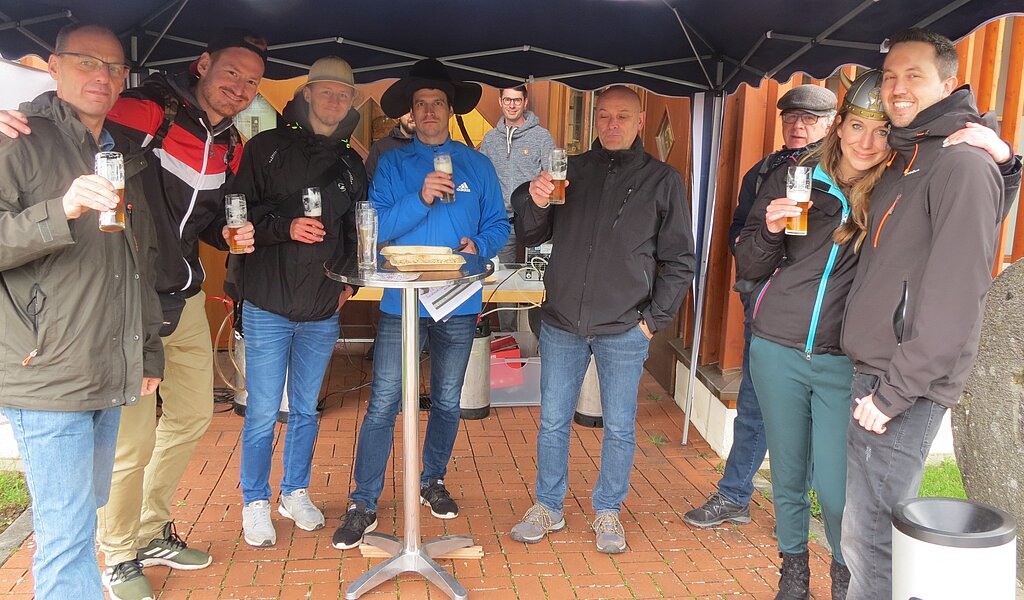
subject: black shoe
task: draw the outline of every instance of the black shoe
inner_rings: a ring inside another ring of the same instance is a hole
[[[334,548],[342,550],[354,548],[360,544],[365,533],[373,532],[377,526],[377,520],[376,513],[366,510],[364,503],[360,502],[351,505],[346,513],[341,526],[337,528],[333,535],[332,544]]]
[[[783,561],[780,573],[779,591],[774,600],[809,600],[810,596],[809,586],[810,574],[808,562],[809,558],[808,551],[798,554],[779,553]]]
[[[421,504],[429,505],[433,516],[440,519],[454,519],[458,514],[458,506],[446,489],[441,479],[431,481],[427,486],[421,488]]]
[[[737,524],[746,524],[751,522],[749,507],[737,504],[727,499],[719,493],[713,493],[703,505],[686,513],[683,518],[685,522],[696,527],[707,528],[718,526],[728,521]]]
[[[851,575],[849,570],[846,566],[839,563],[833,558],[830,566],[831,586],[831,600],[846,600]]]

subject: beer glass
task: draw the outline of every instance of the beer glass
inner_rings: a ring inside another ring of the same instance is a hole
[[[304,216],[308,218],[314,219],[319,222],[322,222],[322,202],[319,187],[309,187],[304,189],[302,198],[304,211]]]
[[[358,243],[358,264],[361,269],[375,269],[377,265],[377,248],[378,217],[376,210],[371,202],[358,202],[356,206],[356,223]]]
[[[434,155],[434,170],[447,174],[451,177],[453,173],[452,160],[451,155],[446,152],[439,152]],[[443,192],[439,198],[441,202],[446,203],[454,202],[455,198],[454,193]]]
[[[555,148],[549,151],[549,172],[553,180],[554,188],[549,199],[550,204],[565,204],[565,186],[567,174],[567,151],[563,148]]]
[[[245,247],[237,243],[235,237],[238,229],[244,225],[247,218],[247,211],[246,202],[244,194],[230,194],[225,196],[225,212],[228,230],[228,238],[229,252],[232,254],[245,254]]]
[[[121,153],[115,152],[100,152],[95,155],[94,173],[107,179],[114,187],[118,197],[116,209],[99,212],[99,230],[106,232],[124,231],[126,220],[125,215],[124,192],[125,183],[123,157]]]
[[[793,166],[788,168],[787,177],[787,198],[797,202],[796,206],[801,212],[800,216],[789,217],[785,230],[785,235],[806,236],[808,228],[808,212],[812,183],[812,168],[805,166]]]

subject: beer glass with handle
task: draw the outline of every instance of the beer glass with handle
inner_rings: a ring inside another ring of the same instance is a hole
[[[245,223],[247,216],[247,211],[246,202],[244,194],[229,194],[225,196],[225,212],[228,230],[228,238],[229,252],[232,254],[245,254],[245,247],[238,244],[235,239],[237,229],[242,227]]]
[[[804,166],[793,166],[788,168],[787,177],[787,198],[797,202],[796,206],[802,213],[798,216],[788,218],[785,231],[785,235],[806,236],[808,229],[808,211],[812,186],[812,171],[810,167]]]
[[[549,151],[549,169],[554,187],[549,199],[549,204],[565,204],[565,187],[567,175],[567,151],[563,148],[555,148]]]
[[[125,182],[123,156],[118,152],[100,152],[95,155],[94,173],[105,178],[113,185],[118,196],[118,203],[115,209],[99,212],[99,230],[106,232],[124,231],[126,222],[124,194]]]

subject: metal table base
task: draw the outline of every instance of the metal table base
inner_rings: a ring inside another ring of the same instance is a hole
[[[446,536],[420,544],[420,512],[419,399],[419,335],[419,290],[415,288],[402,288],[402,349],[403,479],[403,502],[404,540],[384,534],[371,533],[364,536],[364,542],[392,554],[391,558],[371,569],[350,584],[345,593],[346,600],[354,600],[375,587],[408,572],[418,573],[443,591],[454,600],[466,600],[467,590],[433,559],[438,556],[473,544],[472,538],[462,536]]]

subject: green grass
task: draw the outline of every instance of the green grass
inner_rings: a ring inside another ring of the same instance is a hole
[[[8,471],[0,471],[0,511],[6,510],[10,508],[24,508],[28,506],[30,502],[28,491],[22,474],[18,472]]]
[[[940,463],[926,465],[919,493],[921,497],[931,497],[938,496],[965,499],[967,498],[959,469],[954,460],[947,458]]]
[[[669,440],[663,435],[661,433],[648,435],[647,441],[656,446],[662,446],[666,444]]]

